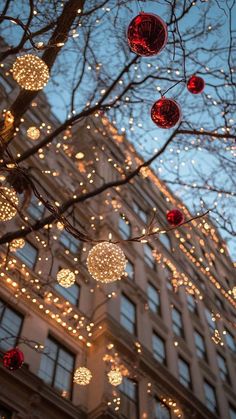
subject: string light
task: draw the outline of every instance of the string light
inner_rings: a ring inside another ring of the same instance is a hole
[[[60,285],[65,288],[71,287],[75,282],[75,274],[69,269],[61,269],[57,274],[57,280]]]
[[[0,221],[8,221],[12,219],[16,215],[17,211],[17,207],[19,203],[19,201],[16,193],[14,189],[13,188],[3,187],[1,185],[0,190]]]
[[[92,378],[92,374],[90,370],[88,368],[84,367],[78,367],[80,368],[76,369],[75,374],[74,372],[73,382],[80,385],[84,386],[89,384]]]
[[[114,370],[110,370],[107,375],[108,377],[109,383],[114,386],[119,386],[122,382],[122,375],[119,369],[112,369]]]
[[[42,59],[35,55],[27,54],[16,58],[16,60],[13,65],[12,71],[13,77],[21,87],[25,89],[25,90],[36,91],[43,89],[46,85],[49,79],[49,70],[47,65]]]
[[[14,239],[10,244],[10,250],[13,252],[17,251],[18,249],[22,249],[25,245],[25,240],[22,238],[18,238],[20,239]]]
[[[33,126],[32,126],[27,129],[27,136],[32,140],[37,140],[40,136],[40,131],[37,127]]]
[[[88,269],[93,278],[104,283],[108,283],[113,282],[120,279],[125,273],[125,269],[127,261],[123,252],[120,247],[115,244],[107,242],[103,242],[94,246],[90,251],[88,255],[87,262]]]

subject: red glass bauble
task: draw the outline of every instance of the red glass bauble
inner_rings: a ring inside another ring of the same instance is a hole
[[[205,86],[205,82],[203,78],[194,75],[192,76],[191,76],[187,83],[187,89],[188,89],[190,93],[194,94],[198,94],[202,92],[203,91]]]
[[[128,28],[128,34],[127,32],[128,42],[131,50],[135,53],[142,56],[150,56],[158,54],[166,45],[168,37],[167,26],[165,22],[158,16],[154,14],[142,12],[132,20]]]
[[[184,216],[182,212],[181,211],[177,209],[173,209],[173,210],[167,212],[167,213],[166,217],[168,222],[173,226],[177,226],[181,224],[184,220]]]
[[[22,351],[21,352],[18,348],[14,348],[9,350],[4,354],[3,359],[3,363],[4,367],[10,370],[15,370],[19,369],[22,365],[24,361],[24,355]]]
[[[151,117],[153,121],[158,127],[166,129],[174,127],[180,120],[181,118],[181,109],[177,102],[175,100],[171,99],[167,99],[163,97],[163,98],[156,101],[152,107],[151,112]]]

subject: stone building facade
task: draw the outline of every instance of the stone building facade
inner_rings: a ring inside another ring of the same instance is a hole
[[[0,333],[0,345],[2,353],[10,347],[17,345],[24,352],[25,362],[22,368],[14,372],[8,371],[0,363],[0,415],[6,419],[65,419],[80,418],[173,419],[179,417],[186,419],[236,419],[236,383],[234,379],[236,354],[235,333],[235,301],[230,291],[234,285],[234,269],[225,245],[215,227],[206,216],[166,233],[166,210],[177,207],[183,211],[186,219],[192,218],[186,207],[170,191],[154,172],[146,168],[128,184],[107,190],[95,197],[77,204],[65,214],[75,227],[93,239],[118,240],[128,260],[126,277],[116,283],[104,286],[95,282],[87,271],[86,260],[91,243],[82,243],[55,222],[36,232],[28,235],[23,249],[8,253],[6,244],[1,246]],[[84,123],[63,133],[50,147],[39,151],[22,164],[36,179],[40,175],[40,194],[58,207],[72,196],[83,195],[104,184],[121,178],[143,161],[132,146],[102,115],[95,115]],[[28,126],[40,127],[41,138],[59,124],[42,92],[26,114],[24,123],[11,147],[13,154],[18,156],[33,145],[27,135]],[[17,93],[18,88],[3,67],[0,77],[1,109],[7,109]],[[22,211],[27,223],[33,224],[49,214],[33,195],[25,201]],[[65,267],[76,272],[76,284],[65,290],[56,283],[57,270]],[[80,366],[88,366],[93,376],[89,386],[73,384],[73,372]],[[144,243],[126,241],[139,235],[154,222],[158,234]],[[107,374],[115,364],[123,372],[123,383],[115,388],[109,383]],[[1,236],[22,227],[22,219],[18,216],[8,223],[0,222]]]

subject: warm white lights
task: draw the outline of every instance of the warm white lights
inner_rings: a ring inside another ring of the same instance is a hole
[[[19,202],[17,195],[14,189],[13,188],[3,187],[1,185],[0,190],[0,221],[6,221],[10,220],[15,216],[17,212],[17,208],[16,207],[18,206]]]
[[[108,283],[113,282],[120,279],[125,273],[125,269],[127,261],[123,252],[120,247],[115,244],[108,242],[103,242],[94,246],[90,251],[88,255],[87,262],[88,269],[93,278],[104,283]]]
[[[89,384],[92,378],[92,374],[91,372],[88,368],[84,367],[78,367],[80,368],[76,369],[75,374],[74,372],[73,382],[77,384],[82,385],[84,386]]]
[[[57,280],[60,285],[65,288],[67,288],[71,286],[75,283],[75,274],[71,271],[68,269],[61,269],[57,274]]]
[[[109,383],[114,386],[119,386],[122,382],[122,375],[118,368],[116,369],[110,370],[107,375],[108,377]]]
[[[25,240],[22,238],[18,238],[20,239],[14,239],[10,244],[10,250],[14,252],[18,249],[22,249],[23,248],[25,244]]]
[[[37,56],[31,54],[27,54],[16,58],[16,61],[14,62],[12,71],[13,73],[13,77],[21,87],[25,89],[25,90],[36,91],[43,89],[46,85],[49,79],[49,70],[47,66],[43,60]]]
[[[27,136],[32,140],[37,140],[40,136],[40,131],[37,127],[33,126],[32,126],[27,129]]]

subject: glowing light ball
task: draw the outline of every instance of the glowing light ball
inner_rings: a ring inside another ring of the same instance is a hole
[[[74,372],[73,382],[80,385],[84,386],[89,384],[92,378],[92,374],[90,370],[88,368],[84,367],[78,367],[80,368],[76,369],[75,374]]]
[[[75,283],[75,274],[69,269],[61,269],[57,274],[57,280],[59,284],[60,285],[65,288],[67,288],[71,286]]]
[[[137,16],[133,19],[129,25],[127,34],[128,42],[131,50],[135,53],[141,56],[152,56],[158,54],[166,45],[168,38],[167,26],[165,22],[158,16],[154,14],[142,12]]]
[[[178,209],[174,209],[172,210],[167,212],[167,213],[166,217],[169,224],[173,226],[177,226],[181,224],[184,220],[184,216],[182,212]]]
[[[119,386],[122,382],[123,378],[121,373],[118,368],[113,370],[109,371],[107,375],[108,377],[109,383],[114,386]]]
[[[12,371],[15,370],[19,369],[23,365],[24,359],[24,355],[22,351],[21,352],[18,348],[14,348],[9,350],[3,355],[3,363],[4,367]]]
[[[87,262],[88,271],[94,279],[103,283],[110,283],[120,279],[125,273],[125,269],[127,261],[123,252],[118,245],[108,242],[103,242],[94,246],[90,251],[88,255]]]
[[[164,129],[168,129],[173,127],[180,121],[181,117],[181,109],[179,105],[175,100],[171,99],[167,99],[163,97],[154,103],[151,110],[151,117],[153,122],[159,127]]]
[[[43,89],[46,85],[49,79],[49,70],[47,65],[42,59],[35,55],[27,54],[16,58],[16,60],[13,65],[12,71],[13,73],[13,77],[17,82],[23,89],[33,91],[37,91]]]
[[[11,220],[15,216],[17,212],[17,208],[15,208],[19,205],[19,201],[16,193],[14,189],[12,188],[4,187],[0,186],[0,221],[7,221]]]
[[[63,222],[62,224],[59,220],[56,225],[59,231],[62,231],[64,228]]]
[[[189,92],[193,94],[197,94],[202,93],[205,87],[205,83],[204,79],[198,76],[192,75],[194,76],[191,76],[187,83],[187,88]]]
[[[32,126],[27,129],[27,135],[30,139],[34,141],[38,139],[40,136],[40,131],[37,127],[33,126]]]
[[[14,252],[18,250],[18,249],[22,249],[23,248],[25,244],[25,240],[22,238],[18,238],[20,239],[14,239],[10,244],[10,250]]]

